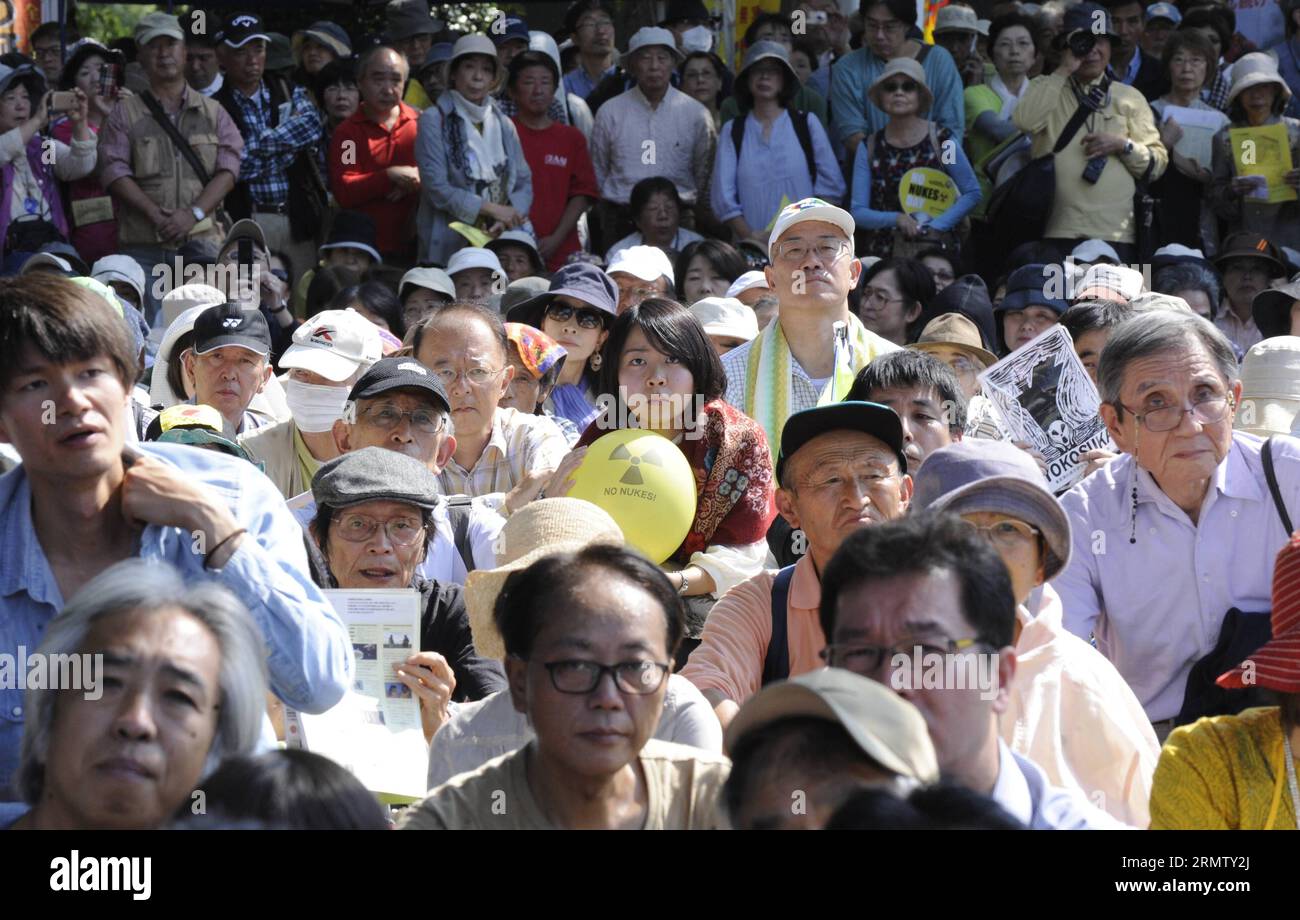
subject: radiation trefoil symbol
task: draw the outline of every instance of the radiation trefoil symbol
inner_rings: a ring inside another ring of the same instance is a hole
[[[644,481],[639,465],[643,462],[656,466],[663,467],[663,461],[658,452],[658,446],[653,446],[639,456],[632,455],[625,445],[621,444],[612,451],[609,457],[610,460],[627,460],[630,465],[619,481],[624,484],[633,485],[643,485]]]

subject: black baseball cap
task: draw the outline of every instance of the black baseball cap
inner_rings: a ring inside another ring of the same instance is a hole
[[[235,12],[229,17],[220,36],[221,41],[230,47],[239,48],[251,41],[259,39],[270,43],[270,37],[265,29],[262,19],[254,13],[246,12]]]
[[[238,304],[230,302],[211,306],[197,317],[194,324],[194,342],[193,349],[196,354],[204,354],[219,348],[229,346],[243,347],[263,356],[268,356],[271,350],[271,336],[266,320],[259,309],[245,310]]]
[[[450,402],[440,378],[413,357],[392,357],[381,359],[370,367],[355,384],[348,397],[349,401],[372,398],[393,389],[417,389],[430,393],[450,412]]]
[[[908,472],[901,421],[894,410],[878,403],[863,401],[845,401],[815,407],[795,413],[788,418],[781,432],[780,449],[776,467],[776,479],[780,482],[786,460],[808,442],[820,435],[833,430],[852,430],[864,432],[880,440],[893,450],[897,457],[901,474]]]

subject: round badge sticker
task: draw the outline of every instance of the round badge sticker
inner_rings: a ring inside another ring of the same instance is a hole
[[[910,170],[903,175],[899,185],[899,200],[903,211],[909,215],[926,214],[932,218],[941,215],[955,203],[959,196],[956,185],[949,176],[937,169],[925,167],[919,167]]]

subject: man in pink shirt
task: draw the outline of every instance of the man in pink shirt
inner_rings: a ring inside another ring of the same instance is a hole
[[[776,492],[777,509],[807,544],[807,552],[796,564],[776,572],[765,571],[733,588],[715,605],[706,622],[700,643],[682,672],[708,699],[725,729],[744,702],[765,684],[814,670],[824,664],[820,655],[826,643],[819,620],[820,574],[845,538],[861,527],[902,517],[912,496],[901,423],[895,411],[875,403],[848,401],[815,407],[790,416],[783,429],[776,471],[780,488]]]

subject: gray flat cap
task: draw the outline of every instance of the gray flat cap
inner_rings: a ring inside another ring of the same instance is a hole
[[[439,501],[440,491],[437,479],[421,462],[398,452],[378,447],[367,447],[341,455],[323,464],[312,479],[312,492],[318,507],[340,508],[368,501],[385,500],[406,503],[426,509],[434,509]]]

